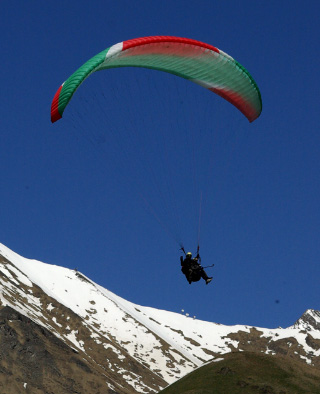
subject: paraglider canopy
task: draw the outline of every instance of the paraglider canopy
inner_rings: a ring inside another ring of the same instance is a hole
[[[121,42],[106,49],[90,59],[76,71],[60,86],[53,99],[51,107],[51,121],[55,122],[61,118],[65,109],[75,92],[84,80],[94,72],[110,68],[123,67],[139,67],[153,69],[171,73],[196,83],[226,99],[243,113],[247,118],[251,122],[258,118],[262,109],[262,103],[259,88],[247,70],[226,53],[211,45],[191,39],[168,36],[151,36]]]

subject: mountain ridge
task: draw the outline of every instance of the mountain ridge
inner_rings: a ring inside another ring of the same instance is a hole
[[[96,364],[101,372],[109,376],[106,381],[108,390],[119,393],[156,392],[179,379],[203,364],[224,354],[236,351],[253,351],[268,354],[284,354],[320,369],[320,312],[309,309],[291,326],[287,328],[268,329],[244,325],[225,326],[221,324],[196,320],[180,314],[137,305],[118,296],[94,282],[80,272],[24,258],[0,243],[0,305],[10,307],[45,328],[75,351],[81,353],[86,363],[90,366]]]

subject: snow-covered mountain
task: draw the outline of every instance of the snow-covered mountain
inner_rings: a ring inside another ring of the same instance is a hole
[[[293,326],[296,330],[297,329],[308,331],[320,331],[320,311],[316,311],[311,309],[308,309],[296,322]]]
[[[271,329],[240,325],[228,326],[194,319],[180,314],[137,305],[122,298],[95,283],[78,271],[23,258],[0,243],[0,298],[1,308],[10,307],[36,324],[47,330],[83,359],[84,363],[95,368],[104,378],[105,390],[100,392],[121,393],[147,393],[158,392],[162,388],[210,360],[228,352],[248,350],[270,354],[288,354],[293,358],[300,359],[319,368],[320,342],[320,311],[308,310],[292,327]]]

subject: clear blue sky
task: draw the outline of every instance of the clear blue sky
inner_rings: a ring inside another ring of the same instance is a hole
[[[246,324],[269,327],[291,325],[308,308],[319,309],[320,201],[319,68],[319,1],[138,1],[35,1],[0,2],[1,98],[0,168],[1,172],[0,217],[0,242],[26,257],[79,270],[106,288],[135,303],[178,312],[182,309],[201,319],[224,324]],[[87,81],[79,90],[70,114],[75,119],[78,108],[86,107],[86,94],[97,91],[91,97],[103,104],[92,105],[78,124],[66,116],[54,126],[50,121],[51,100],[58,87],[74,70],[96,53],[123,40],[150,35],[172,35],[197,39],[216,46],[231,55],[248,69],[260,87],[263,103],[262,117],[251,124],[230,104],[199,87],[171,76],[156,76],[151,72],[114,70],[97,81]],[[152,182],[151,165],[162,190],[171,186],[176,191],[171,203],[178,205],[179,227],[186,249],[195,250],[197,227],[191,212],[194,207],[189,195],[193,182],[180,174],[181,164],[190,165],[185,136],[186,131],[197,140],[203,129],[206,137],[197,145],[199,178],[206,184],[201,225],[201,251],[204,265],[215,264],[212,283],[207,286],[202,282],[190,286],[180,272],[178,246],[145,206],[151,201],[164,226],[173,230],[177,222],[171,214],[162,212],[163,203]],[[168,146],[160,145],[153,136],[157,131],[167,136]],[[126,139],[131,129],[136,137],[134,146]],[[144,165],[139,160],[150,154]],[[161,170],[161,156],[166,158]]]

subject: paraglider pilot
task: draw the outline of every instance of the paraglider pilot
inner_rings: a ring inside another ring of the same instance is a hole
[[[202,277],[205,281],[207,285],[209,283],[212,281],[212,277],[208,277],[208,276],[201,265],[199,263],[199,259],[200,257],[198,252],[196,256],[197,257],[193,258],[192,257],[192,253],[190,252],[189,251],[184,259],[182,255],[180,258],[181,266],[181,270],[190,284],[193,282],[199,281]]]

